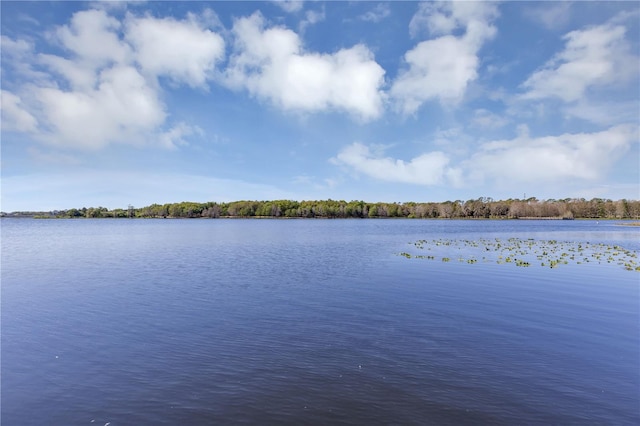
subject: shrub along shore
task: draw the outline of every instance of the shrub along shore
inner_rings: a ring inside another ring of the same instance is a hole
[[[481,197],[477,199],[464,201],[459,200],[442,202],[411,202],[395,203],[333,200],[309,201],[278,200],[264,201],[204,202],[206,203],[188,202],[154,204],[139,208],[129,207],[111,210],[104,207],[86,207],[46,212],[24,212],[2,213],[2,217],[75,218],[430,218],[435,219],[439,218],[532,219],[640,219],[640,200],[612,200],[595,198],[590,200],[581,199],[539,200],[535,198],[499,200]]]

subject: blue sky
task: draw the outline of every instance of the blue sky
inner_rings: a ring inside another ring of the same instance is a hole
[[[87,206],[124,207],[183,201],[214,201],[286,199],[334,199],[396,202],[518,198],[640,198],[639,122],[640,118],[640,4],[636,2],[133,2],[1,2],[2,94],[2,211],[45,210]]]

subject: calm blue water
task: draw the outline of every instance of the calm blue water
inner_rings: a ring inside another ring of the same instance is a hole
[[[396,255],[418,239],[528,238],[615,244],[640,253],[640,228],[618,226],[613,222],[565,221],[292,220],[50,220],[2,219],[1,369],[1,412],[4,425],[262,424],[640,424],[639,274],[609,263],[522,268],[486,262],[474,264],[409,259]]]

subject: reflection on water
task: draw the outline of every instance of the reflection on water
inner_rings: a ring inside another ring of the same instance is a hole
[[[594,222],[362,220],[109,220],[43,221],[2,219],[2,422],[12,424],[267,423],[517,424],[521,423],[590,424],[636,424],[640,419],[639,406],[638,275],[612,262],[568,263],[557,268],[516,268],[492,262],[416,261],[396,255],[412,247],[412,255],[428,253],[409,244],[418,241],[529,240],[618,245],[635,254],[640,250],[639,229]]]

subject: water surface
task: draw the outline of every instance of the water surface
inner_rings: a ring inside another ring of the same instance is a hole
[[[282,220],[50,220],[2,219],[2,421],[3,425],[78,424],[326,424],[532,424],[640,424],[639,274],[609,263],[569,264],[554,269],[497,264],[425,261],[397,256],[418,239],[451,239],[510,238],[615,244],[640,252],[640,229],[609,222],[577,221]]]

